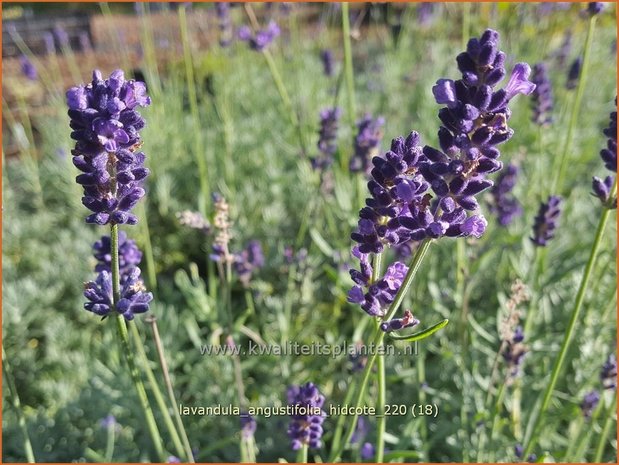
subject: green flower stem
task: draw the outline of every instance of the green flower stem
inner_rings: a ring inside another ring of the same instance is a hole
[[[597,255],[601,245],[604,232],[611,210],[605,207],[599,221],[588,261],[577,293],[575,302],[559,354],[552,371],[550,381],[547,385],[543,397],[542,403],[534,422],[531,431],[531,436],[527,443],[524,453],[525,458],[530,454],[537,441],[546,411],[552,398],[552,394],[557,382],[573,338],[574,330],[579,319],[580,313]],[[617,177],[611,189],[610,198],[614,199],[617,193]]]
[[[162,414],[165,426],[169,432],[177,454],[182,457],[184,452],[180,437],[169,412],[170,406],[166,404],[165,400],[154,374],[150,366],[150,361],[147,357],[142,339],[136,325],[132,323],[130,326],[131,336],[147,378],[150,389],[155,399],[157,405]],[[172,406],[175,411],[178,411],[178,405],[173,404]]]
[[[123,316],[116,313],[115,317],[117,324],[117,329],[122,348],[138,397],[157,456],[161,462],[167,460],[163,450],[161,437],[142,381],[134,359],[133,353],[129,341],[127,327]],[[113,295],[113,302],[115,307],[120,299],[120,279],[118,249],[118,224],[111,225],[111,264]]]
[[[117,425],[113,424],[107,427],[107,433],[106,446],[105,455],[104,459],[106,463],[111,463],[113,456],[115,445],[116,426]]]
[[[555,160],[559,162],[558,170],[555,162],[553,172],[557,173],[551,185],[551,193],[556,191],[561,188],[563,184],[569,151],[572,146],[572,142],[574,131],[580,116],[580,109],[585,87],[589,61],[592,38],[595,27],[597,16],[595,15],[590,18],[584,48],[582,66],[569,124],[565,139],[561,156]]]
[[[4,373],[4,379],[8,386],[10,402],[18,417],[18,423],[23,435],[23,447],[27,462],[30,463],[36,463],[29,435],[27,428],[25,416],[21,407],[21,403],[19,397],[14,381],[11,368],[5,353],[4,347],[2,347],[2,365]]]
[[[151,289],[155,291],[157,290],[157,278],[155,266],[153,250],[148,219],[146,202],[145,201],[138,204],[138,215],[140,218],[140,224],[142,231],[142,235],[144,243],[144,249],[146,257],[146,265],[148,277],[148,283]]]
[[[375,459],[375,463],[382,463],[384,460],[384,437],[386,430],[386,417],[384,414],[384,408],[386,401],[386,390],[385,367],[385,363],[384,356],[380,355],[377,359],[378,392],[377,404],[378,404],[377,413],[378,411],[377,420],[377,441]]]
[[[297,463],[308,463],[308,445],[304,443],[298,453]]]
[[[340,415],[338,418],[332,442],[332,447],[334,450],[338,448],[340,444],[344,425],[344,423],[348,416]],[[352,396],[356,390],[357,386],[357,379],[355,378],[347,390],[346,395],[344,401],[342,405],[350,405],[351,399],[352,401]]]
[[[431,239],[425,239],[421,243],[414,256],[411,263],[402,285],[398,291],[384,318],[386,320],[390,320],[397,311],[403,300],[410,286],[431,243]],[[355,403],[355,411],[360,408],[364,398],[365,390],[369,380],[372,368],[377,356],[378,350],[375,350],[368,358],[362,377],[362,381],[359,387]],[[358,418],[358,414],[354,414],[344,440],[337,449],[333,448],[328,462],[333,462],[339,460],[344,449],[350,442],[355,430]],[[379,347],[382,343],[384,337],[386,333],[376,327],[371,347]]]
[[[350,29],[349,10],[349,6],[347,2],[342,2],[342,25],[344,52],[344,60],[346,85],[348,101],[348,115],[350,120],[350,124],[353,134],[355,130],[356,108],[356,102],[354,84],[354,78]],[[347,167],[347,159],[345,165],[343,160],[343,166]]]
[[[285,86],[274,59],[272,55],[268,49],[264,49],[262,53],[265,58],[274,82],[287,112],[289,113],[290,120],[296,131],[302,153],[303,155],[307,154],[306,146],[303,133],[299,119],[292,104],[291,100]]]
[[[603,428],[595,453],[594,459],[594,463],[601,463],[604,450],[607,444],[608,437],[613,423],[616,422],[616,417],[615,419],[617,404],[617,394],[615,391],[613,394],[613,400],[607,412],[607,416]]]
[[[174,391],[167,363],[165,356],[163,344],[160,337],[155,316],[151,316],[148,321],[151,325],[153,334],[153,338],[157,352],[162,372],[163,372],[165,385],[167,390],[168,399],[172,406],[177,430],[179,431],[182,438],[182,444],[184,451],[185,457],[190,463],[194,463],[194,459],[190,443],[178,409],[178,403]]]
[[[199,170],[200,186],[202,195],[205,201],[205,206],[208,204],[210,195],[208,171],[206,161],[199,115],[196,85],[194,75],[191,46],[190,47],[189,34],[185,6],[180,6],[178,10],[180,32],[183,46],[184,59],[187,82],[187,88],[190,111],[194,125],[194,148],[196,161]],[[203,215],[206,212],[202,211]]]

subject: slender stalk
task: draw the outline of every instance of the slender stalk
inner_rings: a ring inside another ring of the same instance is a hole
[[[116,424],[112,424],[107,427],[107,431],[106,448],[104,460],[108,463],[112,462],[115,445]]]
[[[120,314],[116,314],[117,329],[122,348],[138,397],[157,456],[161,461],[165,461],[166,458],[163,450],[161,437],[142,381],[134,359],[133,353],[130,346],[127,328],[124,317]],[[112,277],[113,299],[114,307],[120,299],[120,279],[118,249],[118,224],[111,225],[111,267]]]
[[[207,205],[210,193],[209,186],[208,169],[206,164],[205,153],[203,144],[202,133],[200,129],[200,120],[198,108],[196,85],[194,75],[191,46],[190,46],[188,29],[185,6],[180,6],[178,10],[179,23],[183,48],[186,77],[187,79],[187,88],[190,111],[194,125],[194,146],[196,161],[198,166],[201,192]]]
[[[609,208],[605,208],[600,218],[588,261],[577,293],[575,302],[559,354],[552,371],[550,381],[547,385],[544,394],[542,403],[532,428],[532,433],[524,452],[524,457],[528,456],[536,443],[540,429],[543,423],[544,416],[551,400],[553,391],[557,382],[573,338],[575,326],[578,321],[580,313],[594,265],[600,248],[606,225],[611,212]],[[610,195],[611,199],[615,197],[617,192],[617,181],[616,177]]]
[[[596,449],[593,463],[601,463],[603,454],[605,448],[607,444],[608,436],[610,432],[613,422],[616,422],[616,418],[615,418],[617,406],[617,393],[614,391],[613,400],[608,410],[606,420],[604,424],[603,429]]]
[[[169,400],[173,408],[176,426],[182,438],[184,452],[190,463],[194,463],[194,459],[191,447],[178,408],[178,403],[174,391],[170,376],[167,362],[165,357],[163,344],[160,337],[156,320],[153,314],[148,320],[151,325],[153,337],[165,383]]]
[[[5,353],[4,347],[2,347],[2,365],[4,373],[4,380],[7,382],[10,400],[12,406],[18,417],[18,424],[23,436],[23,447],[25,456],[28,463],[36,463],[26,423],[25,416],[22,409],[20,400],[14,381],[11,368]]]
[[[551,193],[562,187],[570,148],[571,148],[574,131],[580,116],[580,111],[581,103],[584,92],[588,68],[592,38],[597,17],[595,15],[590,18],[585,42],[581,72],[567,132],[561,156],[558,160],[560,164],[558,170],[553,169],[553,173],[557,173],[552,183]],[[556,164],[553,168],[556,168]]]
[[[384,319],[390,320],[397,311],[403,300],[409,288],[412,283],[422,261],[431,243],[431,239],[425,239],[420,245],[415,254],[403,283],[388,310]],[[363,374],[354,405],[356,411],[361,406],[372,368],[377,356],[378,351],[374,351],[369,356]],[[334,448],[329,458],[329,462],[334,462],[340,459],[342,453],[347,444],[349,444],[355,430],[358,418],[358,414],[355,413],[350,420],[350,425],[344,440],[337,449]],[[382,343],[385,333],[377,326],[372,340],[371,347],[378,347]]]
[[[386,390],[385,367],[384,355],[380,355],[377,359],[378,392],[377,405],[378,403],[377,428],[377,441],[375,459],[375,463],[382,463],[384,460],[384,437],[386,430],[386,418],[384,414],[384,407],[386,403]]]
[[[142,235],[144,243],[144,249],[146,257],[146,265],[149,284],[150,288],[156,291],[157,287],[157,278],[155,266],[153,250],[148,220],[146,201],[139,203],[138,209],[140,218],[140,225],[142,229]]]
[[[298,463],[308,463],[308,445],[304,443],[299,451],[298,458]]]
[[[150,389],[155,399],[157,405],[162,414],[165,426],[169,432],[177,454],[182,457],[184,451],[180,437],[169,412],[170,406],[167,405],[154,374],[150,366],[150,362],[146,354],[142,339],[136,325],[132,324],[130,328],[132,338],[143,368],[147,378]],[[176,411],[179,406],[171,405]]]
[[[344,52],[344,60],[347,95],[348,99],[348,114],[353,134],[355,129],[356,107],[356,102],[354,84],[354,78],[350,30],[349,7],[348,2],[342,2],[342,25]],[[347,165],[347,160],[343,160],[344,169]]]
[[[342,435],[342,432],[345,420],[346,420],[348,416],[340,415],[337,422],[332,442],[332,448],[336,449],[339,447]],[[351,400],[355,390],[357,386],[357,381],[355,378],[347,390],[346,395],[344,401],[342,405],[350,405]]]

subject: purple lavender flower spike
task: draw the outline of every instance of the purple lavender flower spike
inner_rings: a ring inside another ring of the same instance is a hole
[[[593,412],[598,404],[600,400],[600,396],[599,391],[593,390],[587,393],[586,393],[580,405],[583,415],[586,419],[590,419]]]
[[[20,58],[21,71],[24,76],[28,79],[35,82],[38,78],[38,73],[36,68],[30,59],[26,55],[21,55]]]
[[[323,65],[323,69],[324,73],[328,78],[334,75],[334,59],[333,54],[331,50],[326,49],[321,51],[320,56]]]
[[[247,413],[241,413],[240,418],[241,429],[242,435],[245,439],[251,438],[254,434],[256,430],[257,426],[256,421],[254,417]]]
[[[364,460],[370,460],[374,458],[375,454],[375,449],[372,443],[368,442],[365,442],[362,446],[360,451],[361,457]]]
[[[246,288],[249,286],[254,271],[264,266],[264,258],[261,246],[259,241],[255,240],[249,242],[245,250],[240,253],[235,255],[233,266],[238,275],[240,280]]]
[[[602,367],[600,374],[600,378],[603,385],[604,389],[615,389],[617,384],[617,362],[615,354],[610,354],[605,362]]]
[[[600,2],[589,2],[587,6],[587,10],[586,10],[589,15],[590,16],[594,16],[602,12],[604,8],[604,3]]]
[[[600,151],[600,155],[607,169],[614,173],[617,173],[617,111],[615,110],[610,115],[610,121],[609,126],[602,131],[608,138],[606,147]],[[611,190],[616,178],[611,175],[602,180],[601,178],[593,177],[592,184],[593,194],[600,199],[602,203],[610,208],[616,208],[617,201],[616,198],[610,199]],[[615,97],[615,106],[618,100]]]
[[[567,79],[565,87],[569,90],[572,90],[576,88],[579,80],[582,66],[582,58],[578,56],[572,63],[568,71]]]
[[[522,327],[518,326],[514,331],[511,339],[506,341],[506,346],[502,354],[504,359],[507,363],[511,377],[516,377],[519,373],[522,362],[527,351],[526,347],[523,343],[524,339],[524,335]]]
[[[312,165],[314,169],[319,169],[323,170],[330,166],[333,162],[333,157],[337,149],[337,134],[339,121],[342,112],[339,106],[331,109],[323,109],[320,113],[320,122],[319,139],[317,146],[321,154],[311,160]]]
[[[558,220],[561,213],[561,197],[551,195],[546,203],[542,203],[536,216],[531,239],[536,246],[546,246],[549,240],[555,237],[554,236],[555,230],[558,224]]]
[[[150,105],[150,99],[147,95],[144,83],[125,79],[122,70],[115,70],[106,81],[99,71],[94,71],[92,83],[69,89],[66,95],[69,109],[70,125],[73,130],[71,136],[76,142],[72,152],[74,165],[83,173],[76,178],[77,183],[84,187],[84,196],[81,202],[94,213],[86,217],[86,222],[102,225],[109,224],[137,224],[137,217],[130,211],[145,193],[141,185],[150,172],[144,165],[145,156],[143,152],[138,152],[141,142],[139,131],[145,126],[145,122],[137,111],[137,107]]]
[[[121,277],[127,274],[130,270],[141,262],[142,257],[142,253],[137,246],[134,240],[128,238],[124,231],[119,231],[118,239],[119,257],[119,269]],[[98,262],[94,271],[99,272],[105,270],[111,273],[111,240],[109,236],[102,236],[100,240],[93,244],[94,255]]]
[[[496,183],[491,189],[491,193],[493,197],[493,203],[491,206],[491,211],[496,214],[500,225],[505,226],[509,225],[515,217],[521,215],[522,209],[516,198],[512,195],[512,191],[516,183],[518,172],[517,166],[513,164],[509,164],[503,172],[498,177]]]
[[[58,24],[56,24],[53,29],[53,33],[60,46],[64,48],[69,47],[70,43],[70,39],[68,34],[66,30],[62,25]]]
[[[299,450],[303,445],[307,445],[309,448],[318,449],[322,447],[321,439],[323,432],[322,426],[326,414],[322,409],[325,399],[316,386],[313,383],[309,382],[302,386],[291,386],[287,392],[288,403],[292,410],[291,420],[288,427],[288,436],[292,440],[291,444],[292,450]]]
[[[48,55],[55,55],[56,53],[56,49],[53,34],[49,32],[45,32],[43,35],[43,39],[45,47],[46,53]]]
[[[215,5],[216,13],[218,20],[218,25],[220,33],[219,43],[221,47],[228,47],[232,42],[233,38],[232,25],[230,15],[230,2],[216,2]]]
[[[254,34],[248,26],[242,26],[238,32],[238,37],[240,40],[248,42],[251,49],[257,51],[264,51],[280,34],[280,28],[274,21],[270,21],[266,28],[258,31]]]
[[[357,122],[358,132],[354,141],[354,153],[351,159],[349,168],[351,172],[368,172],[370,168],[372,158],[378,154],[379,147],[383,134],[382,127],[385,121],[382,117],[374,119],[367,113],[362,119]]]
[[[535,84],[536,88],[532,94],[533,122],[541,126],[547,126],[551,124],[553,120],[552,114],[553,108],[553,103],[552,86],[548,74],[546,63],[539,63],[534,66],[533,71],[532,80]]]

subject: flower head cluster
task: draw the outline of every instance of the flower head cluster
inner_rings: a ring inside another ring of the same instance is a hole
[[[28,79],[32,81],[36,81],[38,77],[38,73],[36,68],[30,59],[24,55],[20,55],[20,61],[21,71],[24,76]]]
[[[111,240],[109,236],[104,236],[93,245],[95,258],[99,261],[94,269],[99,273],[95,281],[90,281],[84,284],[84,295],[88,301],[84,305],[85,309],[101,316],[105,317],[115,310],[129,321],[133,319],[135,314],[144,313],[149,310],[149,304],[153,298],[152,294],[146,291],[138,265],[142,255],[134,241],[130,240],[121,232],[119,239],[120,298],[114,306],[111,262]]]
[[[141,186],[149,171],[144,166],[145,154],[137,151],[141,144],[139,131],[145,126],[144,120],[137,111],[138,107],[151,104],[144,83],[125,79],[124,74],[121,70],[113,71],[109,78],[104,80],[100,71],[95,70],[91,84],[71,88],[67,92],[67,100],[69,108],[70,125],[73,130],[71,137],[77,142],[72,152],[74,165],[82,172],[75,180],[84,187],[83,204],[94,213],[86,217],[86,222],[98,224],[135,224],[138,218],[130,211],[145,193]]]
[[[297,414],[291,415],[291,421],[288,427],[288,435],[292,441],[291,445],[293,450],[299,450],[304,444],[315,450],[322,447],[321,439],[323,432],[322,424],[326,415],[322,409],[325,399],[316,386],[313,383],[309,382],[302,386],[292,386],[287,390],[288,404],[292,406],[297,406],[302,408],[308,412],[307,414]]]
[[[578,56],[572,63],[569,68],[565,87],[569,90],[573,90],[577,87],[582,67],[582,58]]]
[[[218,20],[218,25],[220,33],[219,43],[221,47],[226,47],[230,45],[232,41],[233,37],[232,27],[230,15],[230,2],[216,2],[215,5],[216,13]]]
[[[586,10],[589,16],[594,16],[602,12],[604,8],[604,3],[602,2],[589,2]]]
[[[610,122],[608,127],[604,129],[604,133],[608,138],[607,147],[600,151],[600,155],[607,169],[613,173],[617,173],[617,112],[616,110],[610,114]],[[597,177],[593,177],[592,186],[593,194],[601,200],[605,204],[610,204],[616,209],[616,198],[611,201],[610,197],[613,184],[615,180],[615,176],[610,175],[603,179]],[[615,98],[615,106],[617,101]]]
[[[235,255],[234,262],[234,268],[240,280],[246,288],[247,286],[248,288],[253,272],[257,269],[264,267],[264,258],[260,242],[256,240],[251,240],[243,251]]]
[[[550,196],[547,202],[541,204],[533,226],[533,235],[531,239],[536,246],[546,246],[549,240],[555,237],[553,236],[558,225],[558,220],[561,213],[561,197],[555,196]]]
[[[586,419],[590,419],[593,412],[598,404],[600,400],[600,393],[596,390],[592,390],[585,394],[582,401],[580,405],[583,415]]]
[[[511,376],[513,377],[517,376],[524,357],[526,353],[526,347],[523,343],[524,335],[522,327],[518,326],[513,333],[512,338],[506,342],[505,348],[502,354],[509,367]]]
[[[218,193],[214,193],[212,197],[213,197],[215,209],[214,226],[217,232],[213,245],[213,252],[210,256],[211,259],[222,264],[227,263],[232,263],[234,260],[234,256],[229,252],[230,232],[231,224],[229,218],[229,207],[224,197]]]
[[[354,153],[350,161],[350,171],[355,172],[368,172],[370,168],[372,158],[378,154],[379,148],[383,135],[382,127],[386,121],[381,117],[374,119],[371,115],[367,114],[357,122],[358,131],[354,141]]]
[[[512,222],[514,218],[522,214],[522,208],[517,199],[513,196],[512,191],[516,183],[519,171],[517,166],[510,163],[500,174],[496,180],[496,184],[492,187],[491,192],[493,199],[491,210],[497,215],[500,226],[507,226]]]
[[[319,139],[317,146],[321,154],[311,160],[314,169],[321,169],[323,170],[332,164],[334,155],[337,149],[337,137],[338,125],[342,110],[338,107],[330,109],[323,109],[320,113],[320,122]]]
[[[605,362],[602,367],[600,374],[600,378],[603,385],[604,389],[615,389],[617,381],[617,362],[616,358],[614,354],[610,354]]]
[[[334,59],[332,51],[327,49],[321,51],[320,56],[323,66],[323,71],[326,76],[330,77],[334,75]]]
[[[242,26],[238,32],[238,37],[240,40],[248,42],[251,49],[257,51],[262,51],[268,47],[273,41],[276,38],[280,35],[280,28],[274,21],[270,21],[267,27],[253,34],[251,30],[248,26]]]
[[[545,63],[538,63],[533,67],[532,80],[536,87],[532,94],[533,122],[541,126],[547,126],[551,124],[553,120],[552,114],[553,108],[553,104],[552,85],[548,73],[547,67]]]

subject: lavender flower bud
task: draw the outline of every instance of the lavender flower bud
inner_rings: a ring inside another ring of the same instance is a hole
[[[530,238],[536,246],[546,246],[548,241],[554,238],[554,233],[557,226],[559,217],[561,213],[561,197],[555,196],[550,196],[547,202],[541,204],[533,226],[533,237]]]
[[[220,33],[219,43],[221,47],[226,47],[230,45],[233,39],[233,34],[231,21],[230,14],[230,2],[216,2],[215,5],[216,12],[219,24],[218,25]]]
[[[334,75],[334,59],[333,54],[331,50],[326,49],[321,51],[320,56],[323,66],[323,71],[326,76],[330,77]]]
[[[354,153],[351,159],[349,168],[351,172],[368,172],[371,165],[371,161],[374,156],[378,155],[379,147],[383,134],[382,127],[386,121],[381,117],[374,119],[368,113],[362,119],[357,122],[358,133],[355,137],[354,144]]]
[[[544,126],[551,124],[553,120],[552,114],[553,108],[553,103],[552,86],[548,75],[547,66],[543,63],[538,63],[533,67],[532,81],[536,86],[536,87],[532,94],[533,114],[533,122],[539,125]]]
[[[145,193],[141,185],[150,172],[144,166],[145,154],[137,151],[141,144],[139,132],[144,126],[145,122],[137,111],[137,107],[150,105],[150,99],[147,95],[144,83],[125,79],[122,70],[115,70],[106,81],[99,71],[94,71],[92,83],[69,89],[66,95],[69,108],[70,125],[73,130],[70,137],[76,141],[75,147],[72,151],[74,165],[83,173],[76,178],[77,183],[84,187],[84,196],[81,202],[94,213],[86,217],[86,222],[102,225],[109,224],[137,224],[137,217],[130,211]]]
[[[511,192],[515,186],[518,174],[518,170],[517,166],[513,164],[509,164],[503,172],[498,177],[496,183],[491,189],[491,193],[493,197],[493,203],[491,207],[491,211],[496,214],[500,225],[505,226],[509,225],[515,217],[521,215],[522,209],[517,199],[513,196]]]
[[[319,139],[317,146],[321,154],[311,160],[313,168],[323,170],[332,164],[334,155],[337,149],[337,139],[338,123],[341,116],[341,109],[338,107],[330,109],[325,109],[320,112],[320,122]]]
[[[505,348],[502,354],[504,359],[507,363],[511,377],[516,377],[519,373],[520,367],[527,351],[526,347],[523,343],[524,335],[522,327],[518,326],[513,333],[511,339],[505,341]]]
[[[593,390],[587,393],[586,393],[580,405],[582,413],[586,419],[590,419],[593,412],[598,404],[600,400],[600,396],[599,391]]]
[[[576,88],[579,80],[582,66],[582,58],[578,56],[572,63],[568,71],[567,79],[566,84],[566,89],[572,90]]]
[[[360,452],[361,458],[364,460],[370,460],[374,458],[375,454],[375,449],[372,443],[368,442],[365,442],[362,446]]]
[[[280,35],[280,28],[274,21],[270,21],[267,27],[253,34],[249,27],[245,26],[239,29],[238,36],[240,40],[248,42],[251,49],[257,51],[262,51],[268,47],[273,41],[276,38]]]
[[[405,310],[403,318],[397,318],[381,323],[380,327],[382,331],[387,332],[395,331],[418,325],[421,322],[415,318],[410,310]]]
[[[248,288],[254,271],[264,266],[264,258],[259,240],[254,240],[249,242],[245,250],[240,253],[235,255],[234,262],[234,268],[244,286]]]
[[[124,231],[119,231],[118,238],[118,249],[119,269],[121,278],[126,275],[141,262],[142,257],[142,253],[137,246],[134,240],[128,238]],[[94,269],[97,273],[105,270],[111,273],[111,239],[108,235],[100,237],[102,238],[93,244],[94,256],[98,262]]]
[[[615,111],[610,114],[610,122],[608,127],[603,130],[604,134],[608,137],[607,146],[600,151],[600,155],[607,169],[614,173],[617,173],[617,112]],[[615,180],[615,176],[608,176],[603,180],[597,177],[593,177],[592,184],[593,194],[601,200],[601,202],[609,208],[616,208],[617,204],[617,198],[610,199],[610,194]],[[615,98],[615,107],[617,102]]]
[[[27,56],[21,54],[20,59],[21,71],[24,76],[28,79],[32,81],[36,81],[38,77],[38,73],[34,65]]]
[[[590,16],[594,16],[602,12],[604,8],[604,4],[601,2],[589,2],[587,6],[587,12]]]
[[[616,358],[614,354],[610,354],[605,362],[602,367],[600,374],[600,378],[603,385],[604,389],[615,389],[617,381],[617,362]]]
[[[290,406],[295,407],[288,428],[288,436],[292,440],[291,445],[292,449],[297,450],[306,444],[309,448],[318,449],[322,447],[321,439],[323,432],[322,424],[326,415],[322,409],[325,399],[320,393],[317,387],[313,383],[309,382],[302,386],[291,386],[287,391],[288,403]]]

